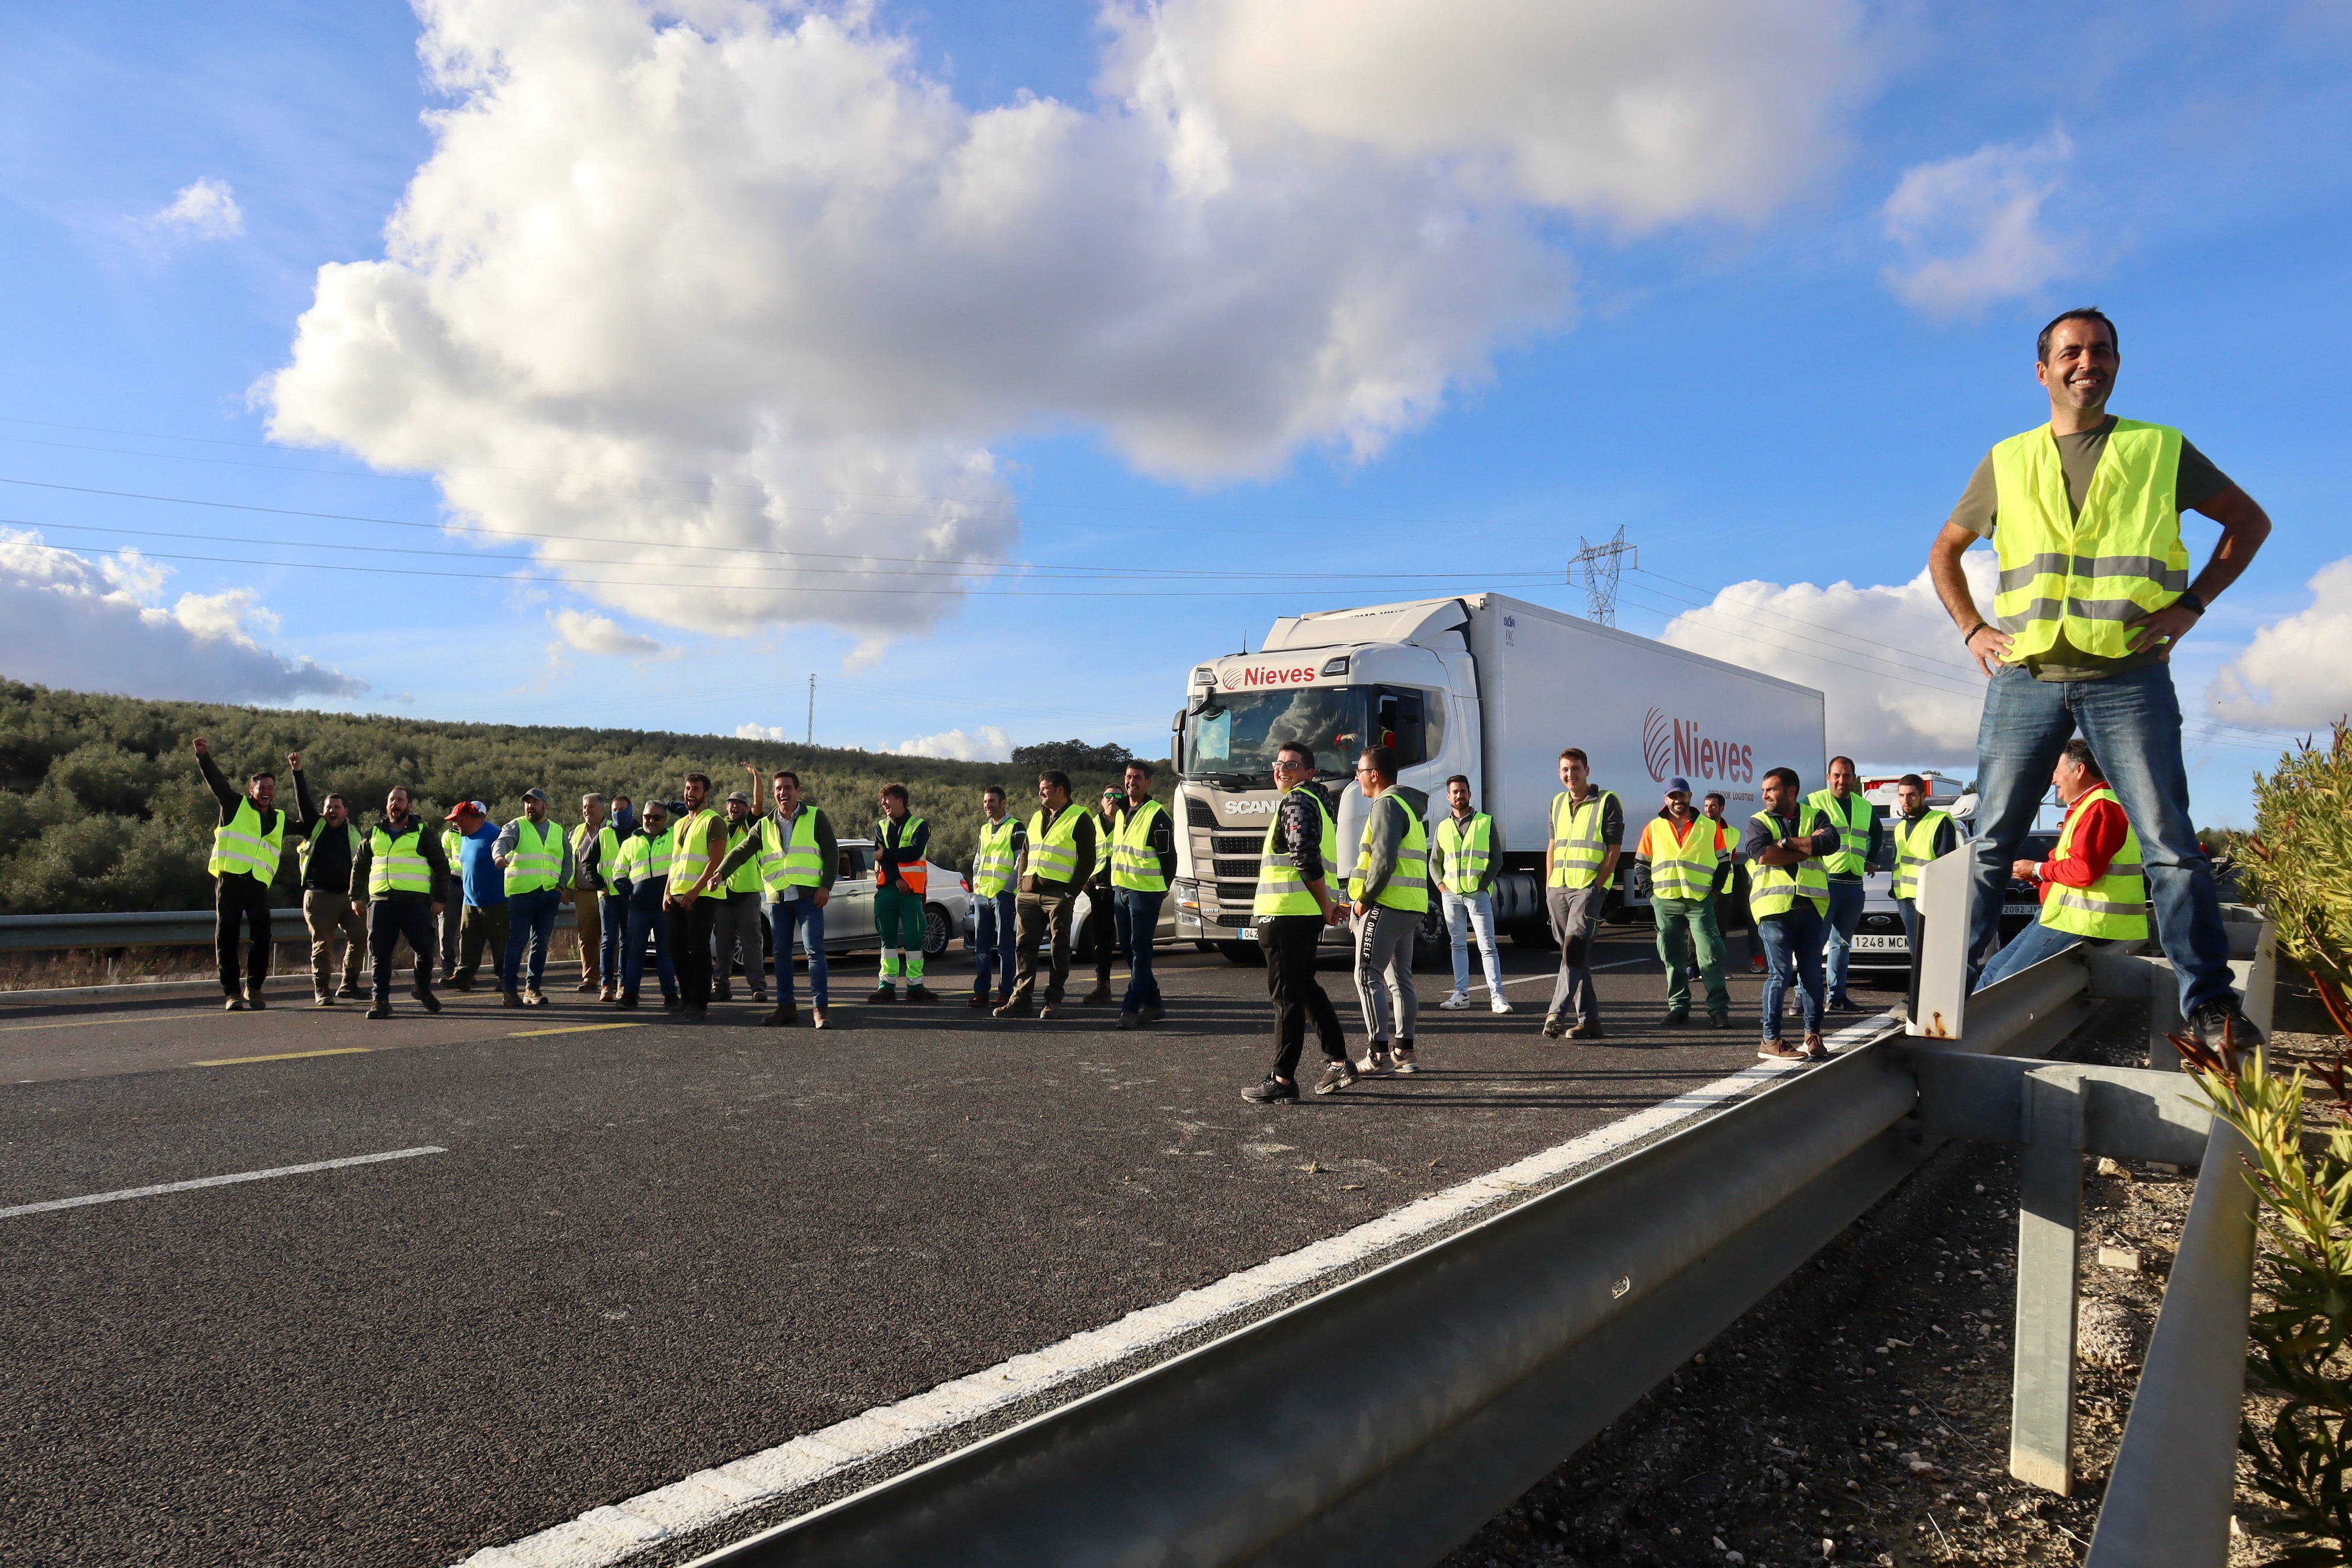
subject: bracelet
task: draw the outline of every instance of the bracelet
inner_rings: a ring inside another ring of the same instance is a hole
[[[1980,619],[1964,635],[1963,641],[1964,649],[1971,643],[1976,632],[1989,628],[1989,623]]]

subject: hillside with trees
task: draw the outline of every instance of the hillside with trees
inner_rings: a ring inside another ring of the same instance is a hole
[[[389,788],[403,784],[436,819],[458,799],[480,799],[501,822],[520,814],[522,790],[543,786],[568,826],[583,793],[676,799],[685,772],[708,773],[718,796],[750,784],[742,764],[793,767],[845,837],[869,833],[883,784],[905,783],[916,811],[932,825],[932,860],[964,869],[970,861],[984,784],[1003,783],[1020,816],[1034,810],[1035,763],[971,763],[653,731],[459,723],[385,716],[146,700],[0,681],[0,913],[35,913],[198,909],[210,905],[213,887],[205,868],[217,814],[188,746],[201,733],[230,779],[274,767],[290,805],[284,757],[299,751],[314,795],[342,793],[362,824],[378,815]],[[1055,743],[1102,765],[1072,776],[1075,796],[1085,803],[1118,778],[1118,748]],[[1166,801],[1171,781],[1160,777],[1157,793]],[[289,874],[279,901],[293,903]]]

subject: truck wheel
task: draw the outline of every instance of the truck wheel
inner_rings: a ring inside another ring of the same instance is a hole
[[[1216,943],[1217,948],[1229,962],[1246,966],[1263,967],[1265,961],[1263,949],[1255,942],[1227,942]]]
[[[923,942],[923,953],[927,960],[936,958],[945,953],[949,946],[952,927],[945,910],[938,905],[927,905],[925,910]]]

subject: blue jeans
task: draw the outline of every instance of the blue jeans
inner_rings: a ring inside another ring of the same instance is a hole
[[[1970,990],[1981,990],[2039,962],[2068,951],[2086,939],[2042,923],[2039,920],[2026,926],[1989,961]]]
[[[1009,998],[1013,978],[1016,922],[1016,895],[1010,887],[992,897],[973,893],[977,944],[973,994],[987,995],[993,973],[999,1002]]]
[[[829,1006],[828,976],[823,910],[810,897],[813,889],[803,887],[795,899],[768,905],[777,1008],[789,1010],[794,1006],[794,972],[793,951],[796,931],[808,958],[811,1003],[814,1007]]]
[[[1130,967],[1130,979],[1121,1004],[1121,1014],[1136,1014],[1145,1007],[1160,1008],[1163,1003],[1152,969],[1153,943],[1164,892],[1115,889],[1114,915],[1116,934]]]
[[[2006,668],[1990,683],[1980,721],[1974,904],[1969,952],[1972,964],[1985,964],[1999,944],[1999,925],[2010,869],[2051,786],[2051,773],[2066,741],[2079,731],[2101,764],[2139,840],[2161,946],[2177,971],[2183,1016],[2210,1003],[2234,1005],[2227,939],[2210,863],[2196,841],[2181,748],[2179,708],[2168,665],[2161,662],[2101,680],[2042,682],[2021,667]]]
[[[1829,900],[1826,914],[1825,974],[1828,997],[1833,1001],[1846,1000],[1853,935],[1864,911],[1865,892],[1862,884],[1832,882],[1828,887]]]
[[[1458,995],[1466,994],[1469,978],[1468,952],[1471,935],[1475,931],[1489,991],[1492,996],[1500,996],[1501,977],[1490,893],[1482,890],[1465,898],[1449,890],[1441,890],[1441,909],[1450,940],[1454,993]]]
[[[663,885],[655,883],[626,900],[626,931],[621,955],[621,987],[625,997],[636,997],[642,982],[648,936],[654,944],[658,983],[665,1000],[675,998],[677,992],[675,971],[667,942],[667,921],[662,907]]]
[[[1801,995],[1800,1013],[1804,1033],[1819,1033],[1824,1003],[1823,947],[1827,923],[1810,900],[1800,896],[1787,914],[1756,919],[1753,930],[1763,947],[1768,964],[1760,1002],[1762,1038],[1779,1040],[1783,1003],[1792,981],[1797,982]]]
[[[541,985],[558,910],[561,906],[561,890],[552,888],[509,896],[507,902],[509,923],[507,942],[500,967],[500,988],[510,993],[521,989],[539,990]],[[527,986],[517,984],[522,975],[526,948],[529,955]]]
[[[1915,900],[1897,897],[1895,900],[1906,932],[1906,948],[1916,960],[1918,951],[1919,921]]]
[[[600,973],[606,986],[616,986],[618,983],[620,958],[626,915],[626,900],[607,893],[599,895],[600,931]]]

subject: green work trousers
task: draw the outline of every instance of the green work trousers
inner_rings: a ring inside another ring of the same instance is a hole
[[[1667,1005],[1669,1012],[1686,1013],[1691,1000],[1686,969],[1694,947],[1710,1016],[1728,1015],[1729,1002],[1723,972],[1724,944],[1710,900],[1653,897],[1652,907],[1657,932],[1657,952],[1667,976]]]
[[[874,898],[874,916],[882,950],[880,984],[887,989],[899,978],[902,949],[905,976],[910,986],[924,984],[925,905],[922,897],[895,885],[877,889]]]

